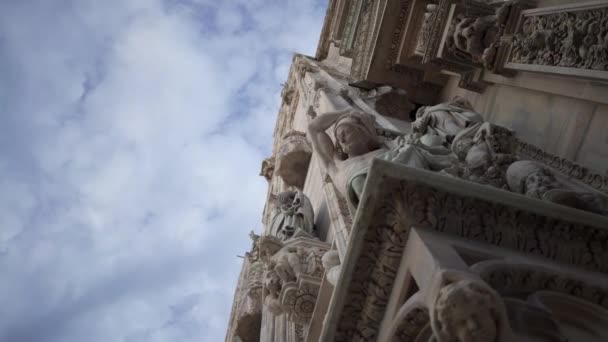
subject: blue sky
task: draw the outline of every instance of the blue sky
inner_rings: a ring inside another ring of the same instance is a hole
[[[0,342],[60,342],[223,341],[241,259],[236,258],[250,247],[249,230],[261,231],[260,221],[267,187],[266,181],[258,175],[262,159],[271,154],[272,134],[280,100],[281,85],[286,79],[293,51],[314,55],[327,1],[291,0],[268,1],[248,0],[213,1],[201,0],[97,0],[41,1],[4,1],[0,3],[0,242]]]

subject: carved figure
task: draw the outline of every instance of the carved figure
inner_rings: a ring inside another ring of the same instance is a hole
[[[527,16],[523,22],[513,40],[513,51],[510,58],[511,62],[520,63],[600,70],[608,70],[608,8],[594,8],[593,9],[535,15]]]
[[[426,6],[426,10],[417,38],[417,44],[415,49],[415,53],[424,54],[426,47],[426,45],[430,37],[431,33],[431,27],[435,12],[437,8],[437,4],[429,4]]]
[[[490,15],[479,17],[472,17],[460,16],[455,18],[450,29],[450,36],[448,37],[447,44],[448,49],[458,57],[465,60],[471,60],[475,63],[481,63],[487,68],[492,68],[503,27],[510,9],[512,3],[507,3],[499,7],[494,15]]]
[[[464,98],[457,96],[451,102],[439,104],[435,106],[428,107],[424,106],[419,109],[416,115],[416,120],[412,125],[413,131],[422,134],[434,135],[439,137],[439,142],[445,146],[449,146],[456,135],[465,129],[477,123],[483,122],[481,115],[473,110],[472,105]]]
[[[272,219],[270,225],[270,234],[284,241],[293,238],[304,236],[309,237],[313,236],[314,226],[314,214],[312,206],[308,197],[299,191],[287,191],[280,193],[272,199],[273,203],[278,206],[279,211]]]
[[[417,119],[413,125],[413,131],[423,134],[421,141],[428,145],[442,145],[450,148],[459,161],[458,163],[454,161],[443,168],[445,172],[461,178],[483,184],[488,184],[500,188],[507,188],[505,175],[508,165],[516,159],[514,155],[515,141],[513,132],[503,127],[484,122],[480,114],[474,111],[468,101],[460,97],[455,97],[451,102],[437,105],[432,107],[422,107],[417,114]]]
[[[347,200],[352,209],[356,207],[364,185],[367,172],[372,161],[376,157],[414,167],[438,171],[451,165],[454,160],[450,150],[442,146],[430,146],[423,143],[420,139],[420,134],[413,134],[401,136],[394,140],[384,140],[377,135],[374,126],[374,116],[355,110],[349,109],[320,115],[309,124],[309,131],[314,151],[318,154],[320,160],[338,189]],[[333,133],[335,140],[335,145],[329,135],[324,131],[334,125]]]
[[[263,284],[266,291],[265,295],[264,302],[271,312],[275,314],[280,314],[282,311],[281,306],[279,301],[279,297],[282,287],[281,280],[274,268],[272,268],[264,272],[263,279]]]
[[[602,195],[590,192],[582,192],[572,191],[558,181],[549,169],[531,161],[517,161],[510,165],[506,174],[508,185],[512,191],[523,194],[527,196],[552,202],[563,205],[604,215],[608,214],[606,207],[607,199]]]
[[[509,325],[504,303],[497,293],[480,280],[472,279],[463,279],[443,286],[439,291],[432,310],[431,319],[431,325],[437,342],[504,342],[511,341],[512,334]]]

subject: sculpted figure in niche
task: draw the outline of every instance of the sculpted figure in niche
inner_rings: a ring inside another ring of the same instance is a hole
[[[475,18],[471,17],[460,16],[453,21],[449,36],[447,42],[448,49],[458,57],[466,60],[471,58],[473,62],[482,64],[487,68],[492,68],[496,54],[497,48],[501,33],[501,28],[507,18],[511,5],[512,4],[508,3],[497,9],[496,14],[479,17]]]
[[[375,120],[372,115],[351,108],[344,110],[317,115],[309,124],[309,133],[312,143],[313,149],[338,189],[347,199],[351,206],[356,207],[363,188],[368,170],[373,158],[377,157],[410,166],[432,170],[440,170],[450,165],[453,158],[450,151],[442,146],[426,146],[420,140],[418,134],[407,135],[392,141],[384,140],[377,135],[374,124]],[[326,132],[332,125],[335,144]]]
[[[299,191],[286,191],[279,194],[271,201],[278,207],[279,211],[272,219],[270,225],[270,234],[284,241],[289,239],[303,236],[312,238],[314,229],[314,214],[312,206],[308,197]]]
[[[608,214],[607,206],[608,200],[605,196],[596,193],[572,191],[558,181],[549,169],[531,161],[517,161],[510,165],[507,171],[506,175],[509,187],[513,191],[531,197],[544,200],[571,207],[604,215]]]
[[[445,342],[506,342],[513,341],[512,335],[503,301],[495,291],[479,280],[465,279],[448,284],[440,289],[435,300],[431,316],[431,325],[435,335],[430,341]]]

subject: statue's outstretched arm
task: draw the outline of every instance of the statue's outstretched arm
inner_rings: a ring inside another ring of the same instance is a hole
[[[325,131],[330,127],[343,115],[349,111],[349,109],[327,113],[316,116],[308,125],[308,131],[312,144],[313,150],[315,151],[326,168],[335,166],[334,158],[335,152],[334,145],[330,137]]]

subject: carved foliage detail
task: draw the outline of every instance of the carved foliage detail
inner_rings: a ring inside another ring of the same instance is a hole
[[[426,325],[427,326],[429,324],[430,318],[428,309],[424,307],[416,307],[406,314],[404,318],[400,323],[395,334],[392,339],[392,342],[414,342]]]

